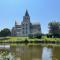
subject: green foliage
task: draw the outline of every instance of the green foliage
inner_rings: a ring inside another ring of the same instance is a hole
[[[40,39],[42,36],[42,34],[40,33],[32,33],[34,34],[29,34],[28,37],[31,38],[36,38]]]
[[[33,34],[29,34],[28,36],[29,38],[33,39]]]
[[[10,36],[11,34],[10,30],[7,28],[3,28],[5,29],[1,30],[0,35],[2,37],[6,36]]]
[[[60,37],[60,22],[51,22],[48,24],[49,28],[49,35],[51,36],[52,35],[54,37]]]
[[[52,38],[52,34],[47,34],[47,38]]]
[[[34,35],[34,37],[39,39],[43,36],[39,33],[38,33]]]

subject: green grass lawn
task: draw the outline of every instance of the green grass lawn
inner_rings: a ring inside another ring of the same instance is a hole
[[[42,39],[48,41],[60,41],[60,38],[47,38],[46,36],[42,36]]]
[[[0,39],[0,42],[9,42],[12,41],[13,42],[13,41],[25,41],[27,39],[28,41],[35,41],[35,40],[44,40],[44,41],[60,41],[60,38],[47,38],[46,36],[42,36],[42,38],[41,39],[37,39],[37,38],[28,38],[28,37],[11,37],[9,36],[9,37],[3,37],[3,38],[7,38],[7,39],[4,39],[2,40]],[[0,38],[1,38],[1,37]]]

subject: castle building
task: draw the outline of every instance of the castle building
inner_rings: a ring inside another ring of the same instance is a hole
[[[30,17],[28,11],[26,9],[26,12],[24,16],[23,15],[23,20],[20,26],[15,20],[15,25],[12,29],[12,34],[10,35],[15,36],[27,36],[32,33],[32,34],[35,33],[40,33],[41,31],[41,29],[40,24],[32,24],[30,21]]]

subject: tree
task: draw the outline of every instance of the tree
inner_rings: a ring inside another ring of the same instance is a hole
[[[60,37],[60,22],[51,22],[47,25],[49,26],[49,34],[53,36],[54,37]]]
[[[6,36],[10,36],[11,34],[10,30],[7,28],[3,28],[5,29],[1,30],[0,35],[2,37]]]

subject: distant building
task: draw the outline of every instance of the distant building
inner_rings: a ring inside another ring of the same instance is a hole
[[[27,10],[26,11],[25,16],[23,16],[23,20],[20,26],[15,20],[15,27],[12,28],[12,36],[27,36],[32,33],[32,34],[35,33],[40,33],[41,31],[41,29],[40,24],[32,24],[30,21],[30,17]]]

